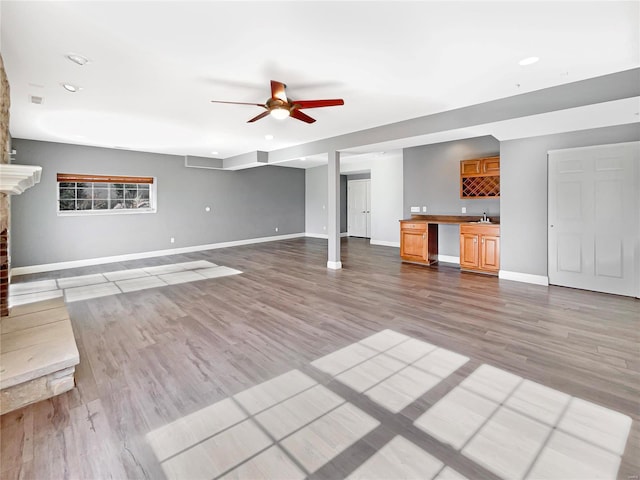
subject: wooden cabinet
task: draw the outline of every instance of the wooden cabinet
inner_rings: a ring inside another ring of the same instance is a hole
[[[500,194],[500,156],[495,156],[475,159],[464,160],[460,162],[460,197],[464,199],[483,198],[499,198]]]
[[[424,222],[414,221],[400,221],[400,256],[403,261],[425,264],[429,265],[437,260],[438,234],[437,225]]]
[[[499,225],[467,224],[460,225],[460,269],[476,271],[484,273],[497,274],[500,268],[500,229]]]

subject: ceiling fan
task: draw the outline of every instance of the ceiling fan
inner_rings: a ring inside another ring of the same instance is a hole
[[[312,123],[317,121],[300,110],[304,109],[344,105],[344,99],[306,100],[291,100],[287,98],[285,90],[286,86],[284,83],[271,80],[271,97],[263,104],[255,103],[220,101],[212,100],[213,103],[219,103],[245,105],[253,105],[265,108],[267,110],[250,119],[247,123],[251,123],[263,118],[271,114],[274,118],[283,119],[290,116],[307,123]]]

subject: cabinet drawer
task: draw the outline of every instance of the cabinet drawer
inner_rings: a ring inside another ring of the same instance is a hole
[[[418,231],[422,231],[425,232],[427,228],[427,224],[425,223],[413,222],[401,222],[401,229],[406,230]]]
[[[496,224],[460,224],[460,234],[476,234],[485,235],[500,236],[500,225]]]

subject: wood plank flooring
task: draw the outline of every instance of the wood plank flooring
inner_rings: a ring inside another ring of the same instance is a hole
[[[204,260],[240,270],[243,274],[80,301],[67,304],[81,357],[76,372],[77,388],[70,392],[1,416],[1,478],[6,479],[44,479],[165,478],[165,474],[148,440],[149,433],[296,368],[381,424],[308,476],[315,479],[343,478],[359,470],[365,461],[389,444],[387,450],[408,440],[469,479],[500,477],[414,426],[413,422],[484,363],[578,398],[630,416],[633,421],[617,477],[623,480],[640,476],[640,300],[558,287],[535,286],[467,273],[446,266],[428,267],[400,263],[397,249],[369,245],[365,239],[342,239],[343,271],[326,270],[326,241],[305,238],[17,277],[14,282],[56,279],[181,262]],[[314,367],[311,362],[387,328],[468,357],[469,361],[396,415]]]

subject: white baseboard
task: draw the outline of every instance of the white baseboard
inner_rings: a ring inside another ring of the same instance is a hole
[[[342,269],[342,263],[341,261],[333,262],[331,261],[327,261],[327,268],[335,270]]]
[[[161,256],[195,252],[200,251],[231,247],[282,240],[304,237],[305,233],[298,233],[294,234],[289,234],[218,243],[177,248],[120,255],[54,263],[11,268],[11,275],[15,276],[66,269],[132,260]]]
[[[326,234],[325,234],[305,233],[304,236],[306,237],[324,239],[328,239],[328,235]],[[349,233],[345,232],[341,232],[340,235],[340,237],[347,237]]]
[[[371,239],[370,242],[371,245],[376,245],[392,247],[399,248],[401,243],[397,242],[393,242],[381,240],[377,240]]]
[[[547,286],[549,285],[549,281],[547,276],[529,274],[525,273],[515,272],[500,270],[499,273],[499,278],[501,279],[521,282],[539,285]]]
[[[438,261],[443,262],[457,264],[461,263],[459,257],[446,255],[440,255],[439,253],[438,257]]]

